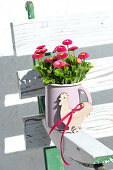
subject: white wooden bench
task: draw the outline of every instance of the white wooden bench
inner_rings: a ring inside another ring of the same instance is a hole
[[[60,44],[64,39],[69,38],[73,40],[73,44],[79,46],[80,48],[76,54],[82,51],[89,52],[91,57],[89,59],[95,67],[91,70],[82,84],[85,87],[91,92],[94,107],[93,111],[89,117],[83,122],[82,127],[82,131],[75,134],[65,134],[64,141],[64,153],[73,159],[80,162],[89,164],[113,162],[113,142],[109,142],[113,140],[113,96],[112,98],[113,90],[113,40],[112,36],[113,32],[113,24],[111,21],[113,13],[109,12],[104,14],[100,12],[92,15],[81,15],[65,17],[61,17],[45,19],[41,19],[38,21],[28,21],[22,24],[10,24],[13,31],[13,37],[14,51],[17,56],[30,54],[32,55],[36,47],[43,44],[47,45],[49,52],[51,52],[55,46]],[[32,70],[20,71],[16,74],[18,75],[19,89],[21,98],[24,98],[36,96],[44,96],[44,88],[37,72],[31,69]],[[54,131],[51,137],[56,146],[59,148],[59,144],[61,133]],[[66,149],[70,145],[71,146],[68,151]],[[84,139],[85,144],[82,143]],[[49,130],[45,127],[47,131]],[[100,144],[99,139],[101,142]],[[112,138],[109,137],[112,136]]]

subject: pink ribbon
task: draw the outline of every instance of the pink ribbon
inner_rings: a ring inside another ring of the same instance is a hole
[[[64,159],[62,149],[62,142],[64,134],[70,123],[72,119],[73,115],[73,113],[80,110],[84,108],[85,105],[82,103],[78,104],[74,109],[71,110],[73,111],[70,112],[65,116],[61,119],[60,120],[60,121],[55,124],[51,129],[48,135],[48,141],[50,136],[50,135],[53,130],[61,123],[69,116],[70,116],[68,121],[64,129],[61,137],[60,146],[61,155],[63,162],[67,165],[71,165],[67,163]],[[82,107],[78,108],[79,106],[83,105]]]

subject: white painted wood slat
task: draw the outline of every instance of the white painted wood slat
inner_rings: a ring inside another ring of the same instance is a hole
[[[82,14],[80,15],[64,16],[53,18],[42,19],[29,21],[20,24],[18,23],[13,23],[12,22],[11,27],[13,31],[13,37],[14,51],[16,52],[17,56],[29,54],[33,54],[33,53],[35,49],[38,45],[45,44],[47,47],[49,51],[53,51],[54,47],[59,44],[61,44],[64,39],[69,38],[73,40],[74,45],[78,45],[80,47],[84,47],[98,45],[113,43],[113,37],[112,39],[113,29],[113,21],[112,19],[113,15],[113,11],[108,11],[110,12],[99,12]]]
[[[100,138],[104,137],[113,136],[113,103],[106,103],[102,104],[96,105],[93,106],[93,110],[89,116],[85,120],[82,124],[82,129],[88,134],[94,138]]]
[[[91,69],[87,75],[85,80],[83,81],[82,85],[87,88],[89,88],[87,89],[91,92],[101,91],[103,90],[112,89],[113,87],[113,61],[112,63],[113,59],[113,56],[109,56],[111,57],[107,57],[96,59],[94,59],[90,60],[90,61],[94,67],[94,68]]]

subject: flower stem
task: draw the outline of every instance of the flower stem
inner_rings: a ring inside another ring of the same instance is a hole
[[[75,56],[75,50],[73,50],[74,58]]]
[[[45,56],[45,52],[44,55],[44,61],[46,57]]]
[[[68,51],[69,47],[69,45],[67,45],[67,49],[69,57],[70,58],[71,54],[70,56],[70,51]]]
[[[41,59],[41,66],[42,64],[42,57]]]
[[[64,63],[65,60],[63,58],[63,62],[64,70],[64,75],[66,71],[65,68],[65,61]]]
[[[67,51],[69,49],[69,45],[67,45]]]

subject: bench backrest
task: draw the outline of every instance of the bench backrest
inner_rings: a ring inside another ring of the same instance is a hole
[[[53,51],[54,47],[61,44],[63,40],[69,38],[73,40],[73,44],[78,46],[80,47],[84,47],[95,46],[105,44],[113,43],[113,37],[112,39],[113,31],[113,26],[112,17],[113,13],[111,12],[95,12],[97,13],[85,14],[78,14],[70,16],[54,17],[49,18],[45,19],[40,19],[36,20],[34,19],[25,21],[24,23],[11,23],[13,46],[15,55],[20,56],[22,55],[33,54],[34,51],[36,47],[43,44],[47,47],[50,52]]]

